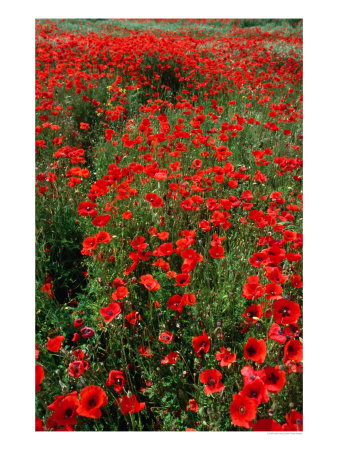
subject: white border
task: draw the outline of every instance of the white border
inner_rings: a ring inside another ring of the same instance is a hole
[[[335,371],[336,350],[330,346],[336,339],[333,333],[337,325],[336,289],[333,283],[336,277],[337,189],[335,184],[337,168],[335,131],[337,118],[336,21],[331,2],[293,1],[280,2],[243,0],[239,3],[180,1],[161,2],[155,1],[131,1],[121,4],[109,1],[16,2],[3,8],[1,32],[1,115],[2,191],[1,226],[3,271],[1,344],[2,410],[6,421],[3,427],[2,441],[9,440],[11,448],[33,446],[37,448],[74,448],[85,443],[87,447],[109,444],[115,446],[146,446],[150,448],[172,449],[175,444],[187,445],[195,449],[217,444],[224,448],[233,444],[248,445],[250,449],[291,448],[314,444],[324,447],[326,439],[334,440],[336,422]],[[98,18],[111,17],[118,18],[270,18],[304,18],[305,98],[305,266],[305,402],[305,430],[304,435],[248,433],[170,433],[165,436],[161,433],[86,433],[34,433],[32,409],[34,403],[32,358],[34,345],[34,299],[34,153],[34,68],[34,18],[78,18],[85,17]]]

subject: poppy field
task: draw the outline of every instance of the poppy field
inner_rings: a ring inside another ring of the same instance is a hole
[[[303,309],[302,302],[303,184],[302,180],[303,68],[302,20],[294,19],[116,19],[36,20],[35,49],[35,236],[36,312],[35,329],[35,431],[303,431]]]

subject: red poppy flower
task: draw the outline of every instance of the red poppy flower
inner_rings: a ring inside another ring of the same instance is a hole
[[[266,345],[264,340],[262,339],[258,340],[252,337],[250,337],[244,347],[244,352],[245,360],[250,359],[258,363],[263,363],[265,359],[266,355]]]
[[[56,336],[55,338],[51,338],[47,337],[48,342],[47,345],[47,349],[52,352],[57,352],[60,350],[62,343],[64,339],[64,336]]]
[[[111,296],[113,300],[120,300],[127,296],[129,293],[128,289],[124,286],[121,286],[116,289],[116,290]]]
[[[178,352],[172,352],[167,355],[166,355],[164,359],[161,360],[161,364],[165,365],[170,364],[175,364],[180,358]]]
[[[111,216],[109,214],[105,214],[105,215],[96,216],[92,221],[93,225],[100,227],[102,227],[106,225],[110,220]]]
[[[200,374],[200,381],[201,383],[206,385],[204,388],[204,392],[208,395],[217,392],[221,391],[225,388],[224,384],[219,381],[222,379],[222,373],[215,369],[207,369]]]
[[[196,296],[194,294],[190,293],[186,293],[182,296],[182,300],[183,304],[192,305],[196,304]]]
[[[68,374],[73,377],[78,378],[83,374],[87,367],[87,365],[88,363],[84,361],[78,360],[79,361],[71,362],[69,365],[69,370]]]
[[[284,284],[288,277],[287,275],[283,275],[282,271],[277,267],[271,267],[267,266],[269,267],[264,267],[266,277],[271,281],[275,283],[277,283]]]
[[[159,239],[164,241],[168,239],[169,235],[169,233],[167,232],[161,232],[157,234],[157,236]]]
[[[247,365],[241,369],[241,373],[243,377],[244,384],[250,383],[256,379],[257,377],[260,378],[259,372],[254,370],[251,366]]]
[[[273,304],[273,312],[274,320],[279,324],[283,324],[283,325],[296,323],[301,314],[300,307],[296,302],[284,299],[275,300]]]
[[[296,288],[301,288],[303,287],[303,283],[301,278],[300,275],[296,274],[291,276],[291,285]]]
[[[132,311],[132,312],[125,316],[125,318],[127,321],[133,325],[134,325],[140,321],[141,317],[138,311]]]
[[[149,275],[145,275],[141,276],[141,280],[140,283],[144,285],[145,288],[151,291],[157,291],[160,287],[160,285],[157,280],[154,279],[152,275],[148,274]]]
[[[123,279],[122,279],[119,277],[118,277],[113,280],[113,286],[117,288],[120,287],[125,286],[127,283],[127,281]]]
[[[88,178],[90,174],[90,171],[87,169],[82,169],[79,175],[80,177],[84,178]]]
[[[139,252],[141,252],[146,249],[146,247],[149,245],[145,242],[145,238],[142,236],[138,236],[132,241],[131,239],[130,242],[131,246],[136,250]]]
[[[108,233],[102,230],[101,230],[93,237],[95,237],[98,244],[104,243],[108,243],[112,240],[112,236]]]
[[[131,211],[127,210],[129,211],[125,211],[122,215],[122,218],[126,220],[130,220],[132,218],[132,214]]]
[[[44,431],[43,424],[40,418],[36,417],[35,420],[35,431]]]
[[[118,399],[117,402],[120,406],[122,414],[126,415],[127,414],[133,414],[138,412],[142,410],[145,406],[145,402],[139,402],[134,394],[132,394],[130,398],[126,395],[122,396],[124,397]]]
[[[261,305],[260,305],[253,304],[246,308],[244,315],[243,313],[242,316],[246,318],[249,322],[254,323],[255,323],[262,317],[263,313],[263,311]]]
[[[277,265],[283,261],[286,255],[286,253],[284,249],[280,248],[278,244],[274,244],[264,251],[266,254],[267,259],[267,263],[270,263],[274,265]]]
[[[41,386],[40,385],[44,377],[44,370],[42,366],[38,364],[36,364],[35,367],[35,388],[36,392],[39,392],[41,390]]]
[[[210,347],[210,342],[208,337],[204,330],[202,336],[193,337],[192,340],[193,347],[198,357],[201,357],[209,351]]]
[[[152,207],[162,207],[164,206],[162,198],[157,195],[158,194],[152,193],[147,193],[145,197],[147,201],[151,203]]]
[[[233,401],[230,406],[229,409],[231,416],[232,424],[246,428],[252,428],[252,421],[255,419],[257,410],[257,403],[256,401],[241,394],[233,394]]]
[[[289,230],[285,230],[283,234],[283,237],[286,241],[291,242],[296,240],[297,238],[297,233]]]
[[[199,228],[200,228],[204,231],[209,231],[211,230],[211,226],[209,222],[206,220],[202,220],[204,221],[199,222]]]
[[[167,344],[171,342],[173,338],[173,334],[167,331],[164,332],[160,334],[158,339],[159,341],[164,343]]]
[[[268,402],[269,400],[269,395],[266,387],[263,381],[258,377],[256,377],[252,382],[248,383],[247,382],[241,392],[241,394],[256,401],[258,405],[262,402]]]
[[[153,255],[156,256],[168,256],[172,254],[174,250],[173,247],[173,245],[170,241],[169,243],[165,243],[161,245],[155,250],[153,251]]]
[[[75,425],[77,422],[77,409],[79,406],[78,393],[75,391],[69,394],[61,396],[56,396],[54,402],[47,407],[54,412],[50,418],[51,420],[56,422],[56,424],[66,426]]]
[[[186,410],[190,410],[189,409],[194,412],[198,412],[199,406],[196,401],[195,399],[190,399],[189,402],[188,407],[187,405]]]
[[[204,121],[207,115],[201,114],[194,117],[190,120],[191,125],[195,128],[200,128],[201,125]]]
[[[168,271],[167,273],[167,277],[170,279],[172,279],[176,277],[177,273],[173,271]]]
[[[93,418],[97,418],[101,417],[102,413],[100,408],[105,406],[108,402],[108,398],[106,394],[103,389],[95,385],[91,385],[84,388],[80,393],[80,405],[77,409],[77,413],[81,416]]]
[[[110,141],[115,133],[114,130],[110,129],[106,129],[105,132],[105,137],[106,141]]]
[[[114,388],[115,392],[120,393],[123,388],[125,384],[125,379],[124,375],[122,371],[114,370],[112,370],[109,374],[109,375],[106,381],[106,385],[109,386],[114,386]]]
[[[248,282],[244,284],[242,296],[250,300],[254,298],[258,298],[264,295],[264,289],[260,283],[259,282],[259,277],[257,276],[249,276],[247,279]]]
[[[224,248],[220,246],[213,246],[209,249],[209,253],[212,258],[217,259],[223,258],[225,257],[224,252]]]
[[[274,323],[273,323],[270,328],[269,330],[268,337],[269,338],[281,344],[284,344],[286,341],[286,336],[281,328],[278,324]]]
[[[52,419],[49,417],[46,422],[46,429],[49,430],[57,431],[61,431],[64,429]]]
[[[80,349],[75,349],[72,353],[76,358],[78,360],[83,360],[85,355],[83,351]]]
[[[150,350],[149,347],[143,346],[139,346],[139,351],[141,355],[148,357],[152,357],[154,355],[150,353],[149,354]]]
[[[226,366],[230,366],[232,363],[236,361],[236,354],[234,353],[230,353],[225,347],[221,347],[220,350],[220,352],[215,354],[216,360],[220,361],[220,366],[222,367]]]
[[[74,327],[77,328],[81,328],[83,326],[84,322],[82,318],[77,318],[79,319],[75,319],[74,322]]]
[[[249,259],[249,263],[254,267],[261,267],[264,263],[266,259],[266,254],[262,253],[254,253]]]
[[[275,368],[270,366],[268,366],[258,372],[260,377],[261,377],[266,386],[268,391],[273,393],[277,393],[281,390],[284,385],[286,380],[284,371],[280,370],[279,366],[275,366]]]
[[[297,253],[288,253],[284,256],[288,259],[289,262],[296,262],[301,260],[302,258],[301,254]]]
[[[92,217],[96,216],[98,212],[95,208],[97,205],[94,203],[87,201],[83,201],[85,202],[81,202],[78,207],[78,213],[82,216],[88,216]]]
[[[100,309],[100,313],[106,323],[108,323],[112,321],[115,317],[121,313],[121,308],[118,302],[111,302],[107,307],[103,308]]]
[[[72,340],[72,342],[77,342],[80,338],[81,337],[78,333],[74,333]]]
[[[175,278],[176,282],[175,286],[179,285],[180,286],[185,286],[190,283],[190,279],[191,279],[189,274],[188,273],[184,273],[182,274],[177,274]]]
[[[286,416],[287,424],[283,424],[283,431],[294,431],[298,432],[303,431],[303,417],[301,413],[294,410],[293,410],[288,414],[286,414]]]
[[[94,330],[89,327],[85,327],[81,329],[81,336],[84,338],[88,338],[93,336],[94,334]]]
[[[86,238],[85,238],[82,245],[85,250],[93,250],[97,248],[97,238],[95,237],[90,236]]]
[[[185,249],[181,254],[181,255],[184,259],[181,269],[182,275],[181,273],[178,281],[177,279],[179,285],[183,286],[184,285],[191,281],[190,280],[189,275],[185,281],[184,276],[190,272],[194,269],[198,262],[200,262],[203,260],[203,256],[195,252],[194,250],[190,249]]]
[[[231,188],[236,188],[238,185],[238,181],[236,180],[232,180],[228,181],[228,186]]]
[[[183,310],[184,303],[181,296],[177,294],[175,294],[168,299],[167,304],[168,308],[175,310],[179,311],[177,312],[182,312]]]
[[[283,289],[279,284],[275,283],[270,283],[264,287],[265,291],[266,297],[268,300],[280,299],[281,298],[280,294],[282,293]]]
[[[287,361],[291,360],[295,362],[299,362],[303,360],[303,347],[301,343],[298,339],[292,339],[285,345],[284,350],[284,363],[287,364]]]
[[[253,431],[283,431],[282,427],[278,422],[273,419],[269,418],[265,419],[261,419],[255,422],[253,426]]]

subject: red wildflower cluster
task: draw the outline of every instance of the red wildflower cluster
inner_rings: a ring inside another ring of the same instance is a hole
[[[71,22],[43,20],[36,21],[36,176],[37,306],[36,389],[37,405],[35,426],[37,431],[128,430],[235,430],[239,427],[256,431],[303,431],[301,392],[303,364],[302,315],[302,165],[302,42],[301,23],[291,21],[267,30],[232,19],[149,19],[137,21],[115,20]]]

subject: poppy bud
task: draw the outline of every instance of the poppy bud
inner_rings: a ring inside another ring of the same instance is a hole
[[[83,319],[79,318],[80,319],[75,319],[74,322],[74,327],[76,328],[80,328],[82,327],[84,323]]]
[[[76,342],[80,339],[80,335],[78,333],[74,333],[72,340],[72,342]]]

